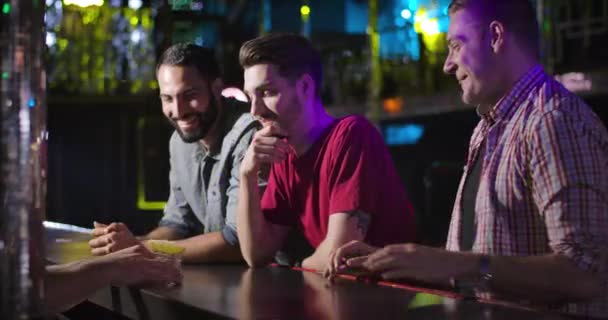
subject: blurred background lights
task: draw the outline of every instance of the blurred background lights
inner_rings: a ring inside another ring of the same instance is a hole
[[[426,19],[421,22],[421,26],[420,27],[422,32],[426,35],[436,35],[440,33],[439,29],[439,25],[437,19]]]
[[[55,45],[56,43],[56,36],[54,33],[48,32],[46,34],[46,45],[49,47],[51,47]]]
[[[103,0],[63,0],[64,5],[74,5],[82,7],[95,6],[102,6],[104,2]]]
[[[302,7],[301,5],[300,11],[301,15],[304,15],[305,16],[310,14],[310,10],[311,11],[309,6],[307,5],[303,5]]]
[[[401,11],[401,17],[406,20],[411,18],[412,16],[412,14],[410,10],[409,9],[405,9]]]
[[[145,36],[144,32],[140,29],[136,29],[134,30],[133,30],[130,36],[131,41],[134,43],[139,43]]]
[[[129,0],[128,5],[129,7],[133,9],[137,9],[141,8],[143,4],[142,0]]]

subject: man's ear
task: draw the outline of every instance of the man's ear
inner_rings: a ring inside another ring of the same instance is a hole
[[[489,26],[490,43],[492,50],[495,54],[500,52],[504,50],[505,40],[506,34],[504,26],[502,22],[496,21],[492,21]]]
[[[296,81],[296,90],[299,98],[305,101],[315,96],[315,83],[311,76],[307,73],[305,73]]]

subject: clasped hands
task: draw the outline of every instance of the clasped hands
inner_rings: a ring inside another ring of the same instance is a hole
[[[388,245],[382,248],[378,248],[356,240],[344,245],[330,254],[330,261],[324,273],[325,277],[331,280],[338,274],[355,274],[365,276],[378,277],[384,280],[408,279],[441,285],[448,285],[454,276],[464,272],[467,267],[464,260],[459,260],[457,255],[442,249],[409,243]]]

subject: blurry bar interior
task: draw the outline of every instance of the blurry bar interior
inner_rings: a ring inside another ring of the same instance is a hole
[[[151,229],[158,220],[168,193],[168,141],[171,129],[162,116],[154,75],[155,59],[171,43],[188,41],[215,49],[229,86],[242,87],[242,77],[236,56],[241,43],[262,33],[281,31],[301,33],[309,37],[322,52],[325,70],[323,100],[333,115],[364,114],[377,124],[389,146],[400,175],[414,203],[424,242],[435,245],[443,243],[469,136],[478,119],[473,109],[461,104],[456,81],[442,74],[442,64],[447,52],[445,34],[449,21],[447,14],[448,0],[172,0],[46,0],[46,53],[48,80],[49,175],[48,186],[48,219],[88,227],[94,221],[123,221],[139,234]],[[603,120],[608,120],[608,112],[600,107],[608,103],[607,63],[608,48],[604,45],[608,39],[608,0],[535,0],[542,29],[542,60],[546,68],[589,102]],[[8,0],[0,0],[5,7]]]

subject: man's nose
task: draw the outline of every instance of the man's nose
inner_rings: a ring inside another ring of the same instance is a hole
[[[456,69],[456,65],[453,61],[451,55],[448,55],[444,63],[443,68],[443,72],[446,74],[454,74]]]
[[[186,113],[187,107],[185,101],[182,100],[184,99],[177,98],[174,103],[172,107],[172,117],[175,118],[182,118]]]
[[[263,100],[254,96],[254,97],[251,98],[251,108],[250,113],[255,116],[261,116],[263,113],[265,109],[265,107],[263,103]]]

